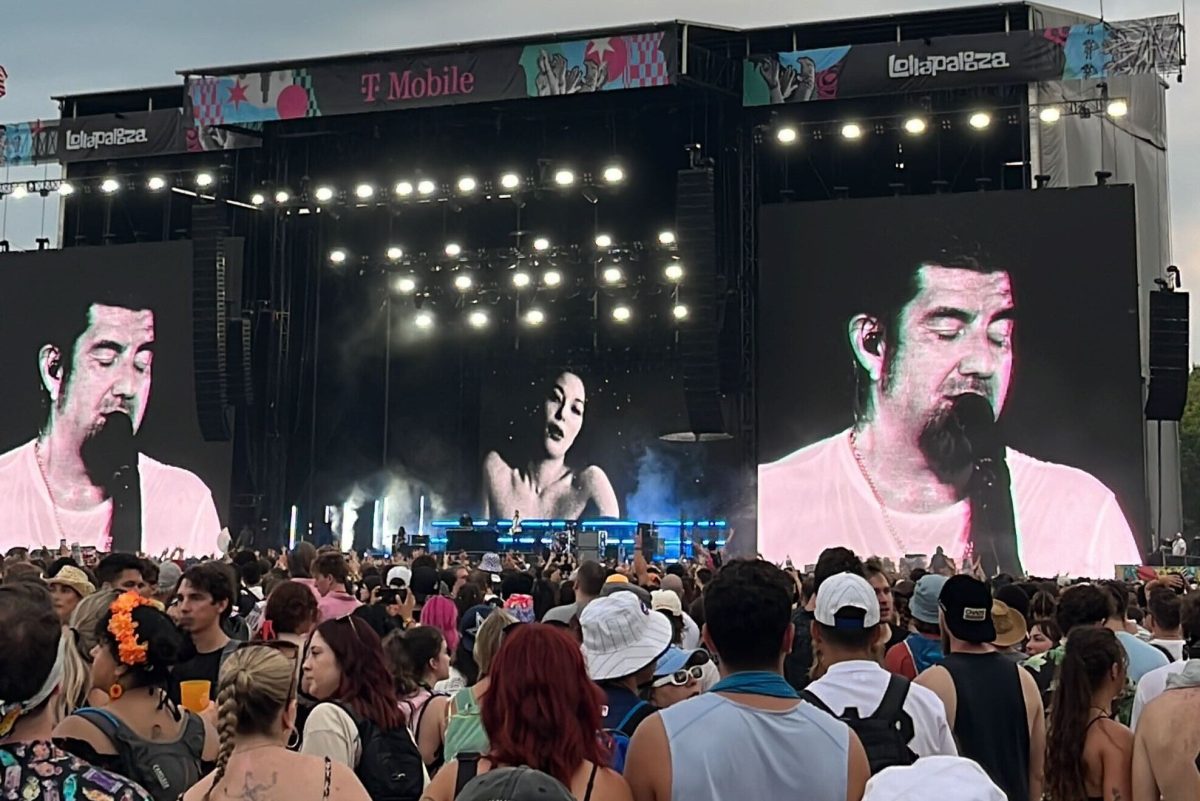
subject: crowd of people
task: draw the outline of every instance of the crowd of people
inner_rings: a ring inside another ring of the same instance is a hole
[[[1133,582],[960,575],[946,559],[898,575],[891,564],[837,547],[827,549],[809,574],[756,559],[705,558],[660,566],[639,555],[627,564],[489,553],[479,558],[422,553],[375,560],[303,543],[286,554],[238,550],[225,558],[172,560],[116,552],[82,565],[71,554],[15,549],[5,556],[0,594],[0,764],[6,799],[29,801],[292,801],[317,797],[347,801],[553,800],[632,801],[793,797],[822,801],[947,798],[968,801],[1180,801],[1200,798],[1200,591],[1182,575],[1146,573]]]

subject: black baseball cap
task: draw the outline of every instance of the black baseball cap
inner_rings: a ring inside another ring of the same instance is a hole
[[[552,776],[525,766],[493,769],[470,780],[456,797],[458,801],[576,801],[568,788]]]
[[[939,604],[944,616],[946,626],[955,637],[970,643],[989,643],[996,639],[996,632],[991,610],[993,601],[989,588],[981,581],[966,575],[956,575],[946,580],[939,597]]]

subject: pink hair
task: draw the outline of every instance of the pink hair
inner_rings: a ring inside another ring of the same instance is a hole
[[[441,631],[446,641],[448,651],[453,654],[459,642],[459,633],[457,628],[458,618],[458,611],[454,602],[447,597],[438,595],[429,598],[422,609],[420,621],[422,625],[433,626]]]

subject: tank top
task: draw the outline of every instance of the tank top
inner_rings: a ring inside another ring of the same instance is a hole
[[[980,654],[951,653],[940,664],[949,672],[955,686],[957,705],[953,727],[961,756],[976,760],[1011,801],[1029,801],[1029,762],[1030,744],[1027,714],[1019,674],[1022,669],[1000,652]]]
[[[802,798],[806,801],[845,801],[847,793],[849,726],[803,702],[786,711],[761,710],[738,703],[716,693],[706,693],[659,712],[670,746],[672,774],[672,801],[692,801],[705,798],[738,799]]]
[[[449,761],[456,758],[459,753],[487,753],[490,743],[480,716],[480,708],[470,687],[459,690],[448,706],[449,718],[444,739],[444,760]]]

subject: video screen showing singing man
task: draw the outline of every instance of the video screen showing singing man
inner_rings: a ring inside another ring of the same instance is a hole
[[[69,300],[58,301],[40,348],[23,363],[38,371],[43,389],[44,423],[34,439],[0,456],[0,504],[6,523],[0,533],[0,548],[23,546],[55,548],[63,541],[104,551],[125,550],[155,555],[181,547],[187,556],[217,554],[217,538],[221,528],[210,490],[199,477],[182,468],[166,465],[138,452],[137,438],[150,400],[155,352],[155,314],[146,301],[114,292],[110,296],[83,300],[66,309]]]
[[[876,296],[847,321],[847,334],[858,378],[854,426],[758,468],[759,549],[769,560],[813,563],[824,548],[841,544],[863,555],[933,554],[939,545],[960,565],[978,563],[988,574],[1003,571],[1039,576],[1074,575],[1111,578],[1115,564],[1140,563],[1139,549],[1113,492],[1091,474],[1073,467],[1045,462],[1005,446],[999,422],[1013,375],[1017,307],[1009,269],[983,259],[942,254],[901,272],[887,287],[868,290]]]

